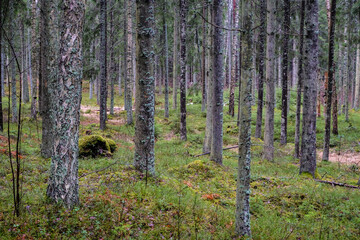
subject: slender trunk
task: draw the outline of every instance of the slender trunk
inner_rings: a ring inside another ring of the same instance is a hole
[[[331,113],[332,99],[334,79],[334,67],[335,69],[334,62],[335,34],[335,30],[336,8],[336,0],[331,0],[331,4],[329,28],[329,41],[328,64],[328,83],[326,97],[326,106],[325,123],[324,146],[322,160],[327,161],[329,160],[330,136],[331,128]]]
[[[115,10],[111,9],[110,14],[110,70],[109,74],[110,80],[110,115],[114,116],[114,91],[115,91],[114,87],[116,79],[116,72],[115,53],[115,36],[114,17],[114,11]],[[112,8],[114,4],[114,1],[110,1],[111,5]]]
[[[16,68],[15,57],[13,53],[11,55],[12,59],[10,65],[11,63],[11,102],[12,118],[12,122],[15,123],[18,121],[18,115],[17,102],[16,79]],[[13,38],[15,37],[12,37],[11,42],[10,44],[14,46],[14,43]],[[14,22],[10,25],[14,26]],[[9,10],[12,12],[13,14],[13,10]],[[11,14],[9,15],[13,16],[15,15]],[[12,18],[11,21],[14,21]]]
[[[241,99],[239,103],[241,105],[240,112],[240,122],[239,147],[238,170],[237,182],[236,199],[236,218],[235,231],[237,236],[247,236],[251,239],[250,216],[250,206],[249,202],[250,196],[250,177],[251,155],[251,113],[252,95],[251,91],[252,87],[252,75],[251,77],[253,43],[252,40],[252,27],[251,0],[245,0],[242,5],[242,27],[244,30],[242,37],[242,41],[244,45],[242,55],[243,60],[242,69],[243,69],[241,85]]]
[[[281,126],[281,138],[280,142],[282,146],[287,144],[287,127],[288,105],[288,54],[289,42],[290,20],[290,0],[284,0],[284,10],[283,31],[284,31],[283,38],[283,44],[282,71],[282,103]]]
[[[100,3],[100,130],[105,130],[106,126],[107,112],[107,1],[105,0],[101,0]]]
[[[147,174],[155,174],[155,160],[154,147],[155,139],[154,135],[155,89],[155,83],[153,75],[153,41],[154,33],[153,29],[154,21],[154,0],[137,0],[136,21],[137,19],[136,50],[136,57],[137,61],[136,68],[137,75],[136,84],[136,102],[135,141],[135,153],[134,164],[135,168]]]
[[[204,112],[206,107],[206,59],[206,51],[207,47],[206,42],[206,26],[205,19],[202,20],[202,59],[201,63],[202,63],[201,71],[201,75],[202,81],[201,80],[202,88],[202,106],[201,111]],[[203,14],[204,18],[207,16],[207,1],[205,0],[203,2]]]
[[[349,28],[351,27],[350,24],[352,20],[350,14],[350,0],[345,0],[345,8],[347,12],[347,17],[345,25],[345,34],[344,32],[345,38],[344,44],[345,46],[345,54],[344,65],[345,69],[344,76],[345,74],[344,89],[344,102],[345,100],[344,107],[345,117],[346,121],[349,121],[349,102],[350,90],[349,92],[350,86],[350,30]]]
[[[185,141],[187,140],[186,117],[186,24],[187,4],[187,0],[180,0],[180,66],[181,70],[180,81],[180,113],[181,111],[180,118],[180,134],[181,140]]]
[[[165,93],[164,91],[165,97],[165,111],[164,116],[165,118],[169,118],[169,64],[168,41],[168,37],[166,17],[165,15],[166,11],[166,4],[164,4],[164,12],[163,17],[164,25],[165,43]]]
[[[229,115],[233,117],[235,116],[235,92],[234,94],[235,89],[235,85],[237,80],[236,77],[236,57],[238,49],[238,41],[237,43],[238,38],[237,34],[233,33],[232,36],[232,45],[230,58],[230,62],[232,62],[231,67],[230,91],[229,100]],[[238,4],[237,0],[233,0],[233,11],[232,18],[233,26],[234,28],[238,28]]]
[[[296,113],[296,117],[295,136],[295,158],[300,158],[300,135],[301,113],[302,97],[303,83],[303,67],[304,51],[303,47],[304,43],[304,29],[305,7],[305,1],[301,1],[300,23],[300,29],[299,34],[300,32],[299,43],[299,66],[297,74],[298,78],[297,85],[297,94]]]
[[[303,115],[303,124],[302,139],[300,165],[300,173],[309,173],[315,178],[316,164],[316,115],[317,85],[319,62],[318,57],[319,53],[318,36],[319,32],[318,9],[318,0],[309,0],[306,5],[305,22],[305,27],[306,31],[305,36],[306,39],[305,44],[304,69],[306,69],[304,76],[304,92]]]
[[[213,91],[213,104],[212,102],[213,107],[212,112],[213,120],[212,135],[217,137],[213,137],[212,141],[210,159],[218,164],[222,164],[223,137],[223,83],[224,79],[223,70],[223,35],[221,27],[222,27],[222,15],[223,13],[222,0],[214,0],[213,7],[214,22],[215,26],[220,26],[214,28],[213,41],[214,46],[213,59],[213,89],[210,90]]]
[[[25,33],[25,29],[23,21],[22,20],[20,24],[21,30],[21,66],[22,72],[21,70],[22,88],[22,99],[24,103],[28,103],[29,101],[29,90],[27,74],[26,59],[26,48]]]
[[[274,157],[274,115],[275,93],[275,80],[274,71],[275,49],[275,28],[274,24],[275,18],[275,2],[272,0],[267,0],[267,38],[266,61],[266,113],[265,117],[264,138],[264,158],[268,160],[272,161]]]
[[[132,104],[132,90],[131,92],[132,87],[133,71],[132,50],[132,40],[133,42],[132,33],[132,17],[134,0],[131,0],[127,1],[127,6],[126,10],[127,14],[126,29],[126,76],[125,92],[126,90],[125,99],[125,108],[127,112],[127,125],[131,125],[133,123]]]
[[[178,74],[178,13],[177,4],[174,4],[174,11],[175,15],[174,20],[174,34],[173,39],[174,37],[173,56],[173,109],[177,109],[177,98],[178,80],[177,82]]]
[[[359,109],[360,103],[360,43],[357,44],[356,61],[356,75],[355,88],[355,92],[354,97],[355,95],[354,103],[354,107],[355,109]]]
[[[118,74],[118,86],[119,96],[122,96],[122,73],[123,75],[122,67],[121,56],[119,56]]]
[[[81,86],[82,76],[82,36],[85,8],[83,1],[71,0],[62,0],[60,6],[63,6],[60,22],[60,42],[59,57],[57,61],[58,71],[58,75],[52,84],[53,89],[52,96],[55,108],[54,117],[55,124],[54,129],[55,134],[53,138],[53,150],[49,182],[47,190],[47,196],[55,202],[59,203],[63,203],[66,207],[70,208],[79,203],[78,159],[79,150],[78,146],[80,119],[80,108],[82,92]]]
[[[260,3],[260,11],[261,17],[260,22],[261,28],[260,26],[259,43],[259,74],[258,81],[259,79],[258,86],[258,100],[257,117],[256,126],[255,137],[257,138],[261,138],[263,113],[263,88],[265,75],[264,77],[265,54],[265,50],[266,32],[266,0],[261,0]]]
[[[4,47],[2,37],[2,31],[0,28],[0,65],[1,63],[0,70],[0,78],[1,76],[0,83],[0,130],[2,133],[4,129],[3,124],[3,105],[4,89],[4,58],[3,49]],[[3,16],[2,11],[3,13],[2,5],[0,2],[0,23],[2,26],[3,22]]]

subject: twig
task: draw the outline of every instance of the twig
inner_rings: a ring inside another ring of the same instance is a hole
[[[118,161],[115,162],[104,168],[97,170],[94,171],[86,174],[81,175],[79,178],[81,178],[89,175],[94,173],[101,172],[113,166],[114,165],[118,164],[120,162]]]
[[[348,184],[335,182],[322,180],[314,179],[317,182],[323,183],[330,184],[334,186],[347,187],[347,188],[360,189],[360,187],[359,186],[349,185]]]

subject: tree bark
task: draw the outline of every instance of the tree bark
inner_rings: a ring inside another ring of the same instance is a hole
[[[165,93],[164,91],[165,99],[165,111],[164,116],[165,118],[169,118],[169,59],[168,54],[169,56],[168,49],[168,31],[165,13],[166,13],[166,4],[164,4],[164,10],[163,17],[164,25],[165,43]]]
[[[328,83],[326,95],[327,100],[326,101],[325,127],[324,144],[322,160],[327,161],[329,160],[330,141],[331,123],[331,115],[332,99],[334,79],[334,67],[335,69],[334,62],[335,34],[335,30],[336,8],[336,0],[331,0],[330,20],[329,25],[329,41],[328,64]]]
[[[266,31],[266,0],[260,0],[260,13],[261,17],[260,22],[261,28],[260,26],[259,43],[259,74],[258,81],[259,79],[258,86],[258,98],[257,115],[256,126],[255,137],[257,138],[261,138],[262,132],[263,107],[263,88],[265,75],[264,74],[265,57]]]
[[[220,27],[214,27],[213,42],[214,46],[213,59],[213,88],[210,90],[213,91],[213,104],[212,115],[213,119],[212,136],[217,136],[212,138],[211,152],[210,157],[211,160],[219,164],[222,164],[223,135],[223,89],[224,85],[223,64],[223,36],[222,24],[223,6],[222,8],[223,0],[214,0],[213,7],[214,25]]]
[[[126,65],[125,93],[126,91],[125,98],[125,109],[127,112],[127,125],[131,125],[133,123],[132,104],[132,94],[131,87],[132,89],[133,70],[132,65],[133,67],[132,56],[132,12],[134,0],[129,0],[128,2],[127,0],[126,13]]]
[[[180,123],[180,136],[181,140],[185,141],[187,140],[186,117],[186,24],[187,4],[187,0],[180,0],[180,66],[181,70],[180,83],[180,113],[181,111],[180,118],[181,116]]]
[[[207,15],[207,1],[205,0],[203,2],[203,14],[204,18],[202,22],[202,59],[201,64],[202,62],[201,72],[202,82],[201,80],[202,88],[202,106],[201,111],[204,112],[206,108],[206,64],[206,51],[207,47],[206,42],[206,27],[205,18]]]
[[[240,112],[240,122],[239,147],[238,170],[236,196],[236,216],[235,231],[237,236],[246,236],[251,238],[250,217],[250,207],[249,203],[250,193],[250,176],[251,154],[251,115],[252,93],[252,55],[253,48],[252,35],[252,25],[251,0],[245,0],[242,4],[242,29],[244,29],[244,33],[242,35],[242,41],[243,45],[242,52],[243,63],[242,65],[241,98],[239,104],[241,105]]]
[[[298,75],[297,88],[297,94],[296,113],[296,117],[295,136],[295,158],[300,158],[300,136],[301,114],[302,97],[303,85],[303,67],[304,51],[303,47],[304,43],[304,29],[305,7],[305,1],[301,1],[300,23],[300,29],[299,34],[300,32],[299,41],[299,66],[297,74]]]
[[[100,130],[105,130],[106,128],[107,112],[107,1],[105,0],[101,0],[100,3]]]
[[[287,144],[287,127],[288,105],[288,50],[289,46],[290,18],[290,0],[284,0],[284,10],[283,29],[284,33],[283,34],[283,44],[282,48],[283,52],[282,63],[282,103],[281,126],[281,138],[280,142],[282,146]]]
[[[155,159],[154,146],[155,140],[154,133],[155,91],[155,81],[153,75],[153,67],[154,63],[153,58],[153,39],[155,31],[154,30],[154,0],[137,0],[136,3],[137,8],[136,15],[137,22],[136,47],[136,57],[137,61],[136,68],[137,75],[136,82],[136,107],[135,144],[135,157],[134,164],[137,169],[148,174],[155,174]]]
[[[356,61],[356,75],[355,88],[355,92],[354,107],[355,109],[359,109],[360,103],[360,43],[357,44]]]
[[[306,31],[305,38],[306,39],[305,44],[304,69],[306,70],[304,76],[304,91],[303,114],[303,124],[302,139],[300,165],[300,174],[305,173],[309,173],[315,178],[316,164],[316,115],[317,85],[319,62],[318,58],[319,52],[318,37],[319,31],[318,10],[318,0],[309,0],[306,5],[305,22],[305,27]]]
[[[272,0],[267,0],[267,36],[266,59],[266,111],[264,133],[264,158],[270,161],[272,161],[274,157],[274,116],[275,94],[275,80],[274,71],[275,49],[275,28],[274,24],[275,20],[275,2]]]
[[[66,207],[70,208],[79,203],[78,164],[78,157],[79,151],[78,147],[80,118],[80,109],[82,89],[81,87],[82,75],[82,36],[85,8],[83,1],[71,0],[62,0],[60,6],[61,6],[60,31],[60,45],[58,62],[58,74],[52,85],[52,97],[55,109],[54,114],[54,122],[55,120],[54,131],[56,134],[53,138],[53,151],[50,172],[49,184],[47,190],[47,196],[55,202],[59,203],[63,203]]]
[[[174,21],[174,34],[173,39],[174,37],[173,56],[173,109],[177,109],[177,98],[178,80],[177,82],[178,74],[178,23],[178,13],[177,4],[174,4],[174,14],[175,12]]]
[[[110,115],[114,116],[114,95],[115,91],[114,86],[115,88],[116,75],[116,71],[115,52],[115,38],[114,15],[114,1],[110,1],[111,6],[110,17],[110,66],[109,72],[110,82]]]

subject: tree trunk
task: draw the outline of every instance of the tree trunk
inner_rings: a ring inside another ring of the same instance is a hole
[[[219,164],[222,164],[223,134],[223,83],[224,79],[223,70],[223,40],[222,19],[223,11],[222,0],[214,0],[213,7],[214,25],[219,27],[214,27],[213,42],[214,46],[213,59],[213,89],[210,90],[213,91],[212,106],[213,104],[212,115],[213,119],[212,136],[217,136],[212,138],[211,152],[210,157],[211,160]]]
[[[167,13],[166,4],[164,4],[164,10],[163,17],[164,25],[165,43],[165,93],[164,91],[165,99],[165,111],[164,116],[165,118],[169,118],[169,65],[168,40],[168,31],[165,13]]]
[[[11,69],[11,102],[12,122],[17,124],[18,120],[17,99],[16,90],[16,66],[14,53],[10,51],[11,61],[10,65]],[[9,7],[9,15],[10,27],[11,29],[15,29],[15,15],[14,2],[10,0]],[[15,32],[13,32],[10,40],[10,44],[14,47],[15,41],[14,43],[15,36]]]
[[[180,136],[181,140],[185,141],[187,140],[186,117],[186,24],[187,4],[187,0],[180,0],[180,66],[181,70],[180,83],[180,109],[181,113],[180,118],[181,116],[180,123]]]
[[[282,103],[281,126],[281,142],[280,140],[281,145],[286,145],[287,143],[287,126],[288,104],[288,54],[289,42],[290,20],[290,0],[284,0],[284,10],[283,31],[284,31],[283,38],[283,44],[282,71]]]
[[[302,140],[300,164],[300,174],[305,173],[309,173],[315,178],[316,164],[316,116],[317,84],[319,63],[318,54],[319,56],[318,36],[319,32],[318,9],[318,0],[309,0],[306,5],[305,22],[305,27],[306,31],[305,38],[306,39],[305,44],[304,69],[306,69],[304,76],[304,92],[303,115],[303,123]]]
[[[334,67],[335,69],[334,62],[335,34],[335,30],[336,8],[336,0],[331,0],[330,20],[329,25],[329,41],[328,64],[328,83],[326,95],[326,106],[325,123],[324,146],[322,160],[327,161],[329,160],[330,141],[331,123],[331,115],[332,99],[334,79]]]
[[[297,94],[296,113],[296,117],[295,136],[295,158],[300,158],[300,136],[301,114],[302,95],[303,87],[303,66],[304,52],[303,48],[304,42],[304,29],[305,7],[305,1],[301,1],[300,23],[300,29],[299,34],[300,32],[299,41],[299,66],[297,74],[298,78],[297,85]]]
[[[137,61],[136,68],[137,75],[136,84],[136,102],[135,141],[135,157],[134,164],[137,170],[155,175],[155,162],[154,145],[155,141],[154,132],[155,121],[154,123],[155,101],[155,83],[153,75],[153,44],[152,40],[154,36],[153,26],[154,24],[154,0],[137,0],[137,6],[136,17],[137,21],[136,50],[137,55],[136,56]]]
[[[264,138],[264,158],[268,160],[272,161],[274,157],[274,115],[275,93],[275,80],[274,71],[275,49],[275,28],[274,24],[275,20],[275,2],[272,0],[267,0],[267,32],[266,67],[266,113],[265,117]]]
[[[114,116],[114,91],[115,91],[114,87],[116,79],[116,71],[115,52],[115,37],[114,16],[114,9],[111,9],[110,14],[110,70],[109,74],[110,80],[110,115]],[[110,1],[111,7],[113,7],[114,3],[114,1]]]
[[[201,111],[204,112],[206,107],[206,51],[207,47],[206,42],[206,26],[205,19],[207,15],[207,1],[205,0],[203,2],[203,16],[204,18],[202,22],[202,59],[201,63],[202,63],[201,71],[201,75],[202,81],[201,80],[202,88],[202,106]]]
[[[232,45],[230,58],[231,66],[230,90],[229,101],[229,115],[233,117],[235,116],[235,92],[234,94],[235,89],[235,85],[237,80],[236,77],[236,59],[238,48],[238,41],[237,43],[238,38],[237,33],[232,33]],[[237,0],[233,0],[233,7],[232,22],[235,29],[239,28],[238,27],[238,2]]]
[[[107,1],[105,0],[101,0],[100,3],[100,130],[105,130],[106,126],[107,112]]]
[[[250,218],[250,207],[249,203],[250,193],[250,176],[251,154],[251,118],[252,88],[252,75],[251,77],[253,43],[252,42],[252,27],[251,0],[245,0],[242,4],[242,29],[244,29],[244,33],[242,35],[243,50],[242,54],[243,62],[242,66],[241,97],[239,104],[241,105],[240,112],[240,122],[239,147],[238,170],[236,197],[236,218],[235,231],[237,236],[247,236],[251,239]]]
[[[359,109],[360,103],[360,43],[357,44],[356,61],[356,73],[355,90],[355,94],[354,107],[355,109]]]
[[[54,114],[54,122],[55,120],[54,130],[57,134],[53,138],[53,151],[49,182],[47,190],[47,196],[55,202],[59,203],[63,203],[66,207],[70,208],[79,203],[78,164],[78,157],[79,151],[78,147],[80,118],[80,109],[82,89],[81,90],[82,72],[82,36],[85,8],[83,1],[71,0],[62,0],[60,6],[62,6],[60,25],[60,45],[58,63],[58,74],[55,80],[52,84],[52,97],[55,109]]]
[[[125,108],[127,112],[127,125],[131,125],[133,123],[132,104],[132,90],[131,92],[133,75],[132,48],[132,40],[133,42],[132,33],[132,17],[134,0],[128,0],[127,3],[126,14],[127,12],[126,29],[126,67],[126,74],[125,93],[126,91],[125,98]]]
[[[263,93],[264,77],[265,79],[264,73],[265,57],[266,25],[266,0],[261,0],[260,3],[260,13],[261,17],[260,22],[261,28],[260,26],[259,43],[259,74],[258,81],[259,79],[258,86],[258,102],[257,115],[256,126],[255,137],[257,138],[261,138],[262,132],[263,107]]]
[[[175,12],[174,21],[174,34],[173,39],[174,37],[173,56],[173,109],[177,109],[177,98],[178,80],[177,82],[178,74],[178,23],[178,13],[177,4],[174,4],[174,14]]]
[[[21,71],[22,87],[22,99],[24,103],[28,103],[29,101],[29,90],[27,74],[28,73],[27,66],[26,61],[27,63],[26,56],[26,49],[25,30],[24,23],[22,20],[20,24],[21,30],[21,65],[22,73]]]
[[[349,92],[350,84],[350,32],[349,27],[350,29],[350,24],[352,20],[350,16],[350,0],[345,0],[345,11],[347,12],[347,16],[345,24],[345,34],[344,32],[345,38],[344,44],[345,48],[344,65],[345,70],[344,73],[345,77],[344,84],[344,91],[343,89],[344,98],[345,104],[344,102],[345,117],[346,121],[349,121],[349,102],[350,90]]]
[[[3,49],[4,47],[2,37],[2,30],[0,30],[0,78],[1,76],[0,83],[0,130],[2,133],[4,129],[3,124],[3,105],[4,89],[4,58]],[[1,3],[0,4],[0,24],[2,25],[4,20],[3,15],[3,7]]]

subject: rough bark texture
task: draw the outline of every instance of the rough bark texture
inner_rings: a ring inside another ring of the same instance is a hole
[[[236,60],[237,52],[239,48],[238,39],[238,33],[232,33],[232,40],[231,38],[232,44],[231,53],[229,57],[230,57],[231,67],[230,90],[229,101],[229,115],[233,117],[235,116],[235,85],[237,81],[236,76],[237,78],[236,69]],[[232,23],[233,28],[237,29],[238,27],[238,17],[239,13],[238,6],[238,2],[237,0],[233,0],[232,2],[233,6]]]
[[[224,79],[223,68],[223,30],[221,29],[222,25],[223,4],[222,0],[214,0],[213,5],[214,25],[220,27],[214,27],[213,42],[214,46],[213,55],[213,88],[210,90],[213,91],[213,105],[212,114],[213,120],[212,135],[217,137],[213,137],[212,141],[210,159],[218,164],[222,164],[223,137],[223,83]]]
[[[281,125],[281,138],[280,143],[283,145],[287,144],[287,126],[288,104],[288,56],[289,42],[290,20],[290,0],[284,0],[284,8],[283,31],[284,31],[283,38],[283,44],[282,48],[283,52],[282,63],[282,104]]]
[[[334,79],[334,59],[335,37],[335,30],[336,8],[336,0],[331,0],[330,20],[329,23],[329,41],[328,64],[328,82],[326,96],[326,104],[325,125],[324,144],[322,160],[328,161],[329,159],[330,138],[331,126],[331,115],[332,99]]]
[[[242,4],[242,27],[245,31],[242,35],[242,59],[243,57],[242,66],[241,97],[239,105],[241,105],[240,112],[240,121],[239,148],[238,171],[237,181],[236,202],[236,218],[235,231],[237,236],[247,236],[251,239],[250,218],[250,206],[249,202],[250,194],[250,176],[251,154],[251,118],[252,88],[252,50],[252,21],[251,0],[245,0]]]
[[[71,0],[62,0],[60,6],[61,6],[60,31],[60,45],[58,63],[58,74],[52,86],[52,97],[55,109],[54,114],[54,130],[57,134],[53,138],[53,150],[50,173],[49,184],[47,191],[47,195],[55,202],[62,203],[69,208],[79,203],[78,164],[78,156],[79,152],[78,145],[79,135],[80,115],[82,68],[82,36],[85,8],[83,1]]]
[[[259,65],[258,69],[259,71],[258,82],[258,96],[257,117],[256,124],[255,137],[257,138],[261,138],[262,132],[263,107],[263,88],[265,75],[264,72],[265,59],[266,29],[266,0],[260,0],[260,17],[261,15],[260,23],[259,46]]]
[[[27,63],[26,56],[26,50],[25,31],[24,23],[22,20],[20,24],[21,36],[21,66],[22,72],[21,70],[22,88],[22,99],[24,103],[28,103],[29,101],[29,90],[27,74],[28,73],[27,66],[26,61]]]
[[[313,176],[315,175],[316,167],[316,114],[317,92],[317,84],[319,63],[318,60],[319,51],[318,38],[319,31],[318,12],[318,0],[309,0],[306,5],[305,20],[305,27],[306,31],[305,36],[305,40],[304,69],[306,70],[304,76],[304,91],[303,114],[303,124],[302,139],[300,165],[300,173],[309,173]]]
[[[343,88],[344,87],[343,91],[344,99],[344,109],[345,117],[346,121],[349,121],[349,109],[350,83],[350,32],[350,25],[352,20],[350,16],[350,9],[349,4],[350,6],[350,0],[345,0],[345,5],[344,3],[345,11],[347,12],[345,21],[345,29],[344,36],[345,34],[344,47],[345,51],[344,52],[344,78],[345,76]]]
[[[10,55],[11,57],[11,61],[10,65],[11,69],[11,104],[12,122],[15,123],[18,121],[17,97],[16,92],[16,66],[15,57],[13,52],[12,51]],[[14,2],[10,0],[9,9],[10,13],[9,14],[9,18],[11,29],[15,29],[15,17]],[[13,47],[15,43],[13,39],[15,38],[15,32],[13,32],[10,41],[10,43]]]
[[[37,92],[38,86],[36,78],[33,79],[32,75],[36,76],[36,70],[37,64],[36,59],[38,56],[36,55],[37,45],[37,41],[31,41],[36,39],[35,35],[36,36],[38,24],[36,23],[37,15],[37,4],[40,5],[40,3],[35,1],[36,0],[29,0],[29,5],[31,5],[32,13],[32,18],[31,35],[29,32],[29,40],[28,38],[29,44],[29,73],[30,81],[32,86],[31,101],[31,117],[34,119],[38,118],[37,117]]]
[[[105,0],[101,0],[100,3],[100,128],[101,130],[105,130],[106,126],[107,114],[107,1]]]
[[[304,29],[305,7],[305,1],[301,1],[300,23],[300,29],[299,34],[300,32],[299,41],[299,66],[297,74],[298,75],[297,88],[297,100],[296,107],[295,140],[295,158],[300,158],[300,135],[301,113],[302,97],[303,83],[303,61],[304,55],[303,57],[304,51],[303,47],[304,43]]]
[[[42,132],[41,155],[45,158],[50,158],[52,154],[53,132],[52,134],[53,127],[53,123],[51,117],[51,107],[49,83],[50,81],[50,68],[49,57],[54,54],[49,52],[51,50],[49,45],[50,31],[49,27],[50,17],[50,5],[49,1],[42,0],[38,3],[42,10],[40,16],[40,24],[39,28],[40,32],[39,55],[39,60],[38,64],[39,68],[38,72],[39,74],[39,96],[40,94],[39,109],[40,115],[42,119]],[[55,18],[55,14],[54,12],[53,18]]]
[[[187,4],[187,0],[180,0],[180,66],[181,70],[180,81],[180,138],[184,141],[188,140],[187,139],[186,118],[186,24]]]
[[[266,61],[266,111],[264,133],[264,158],[268,160],[272,161],[274,156],[274,115],[275,93],[275,77],[274,73],[275,49],[275,31],[274,27],[275,21],[275,2],[271,0],[267,0],[267,38]]]
[[[165,99],[165,111],[164,116],[165,118],[169,118],[169,62],[168,43],[168,31],[165,13],[166,13],[166,4],[164,4],[164,11],[163,16],[164,26],[165,44],[165,87],[164,91]]]
[[[110,17],[110,65],[109,69],[110,87],[110,115],[114,115],[114,95],[115,91],[114,87],[116,79],[116,71],[115,52],[115,43],[116,39],[115,35],[114,18],[114,1],[110,1],[111,6]]]
[[[3,126],[3,104],[2,99],[4,95],[4,58],[3,49],[2,34],[2,30],[0,30],[0,79],[0,102],[0,129],[1,133],[4,129]],[[3,7],[2,3],[0,1],[0,24],[3,24]]]
[[[136,68],[137,75],[136,82],[136,111],[135,138],[135,156],[134,165],[139,170],[147,173],[154,174],[155,172],[155,162],[154,145],[155,141],[154,132],[155,121],[154,123],[155,99],[155,80],[153,74],[153,45],[152,40],[154,36],[154,0],[137,0],[136,3],[137,8],[136,15],[137,22],[136,49],[136,57],[137,61]]]
[[[132,86],[133,72],[132,51],[132,40],[133,42],[132,33],[132,14],[133,4],[134,0],[129,0],[128,2],[127,0],[126,15],[126,19],[127,17],[126,24],[126,67],[125,92],[125,109],[127,112],[127,124],[130,125],[133,123],[132,104],[132,90],[131,92]]]

